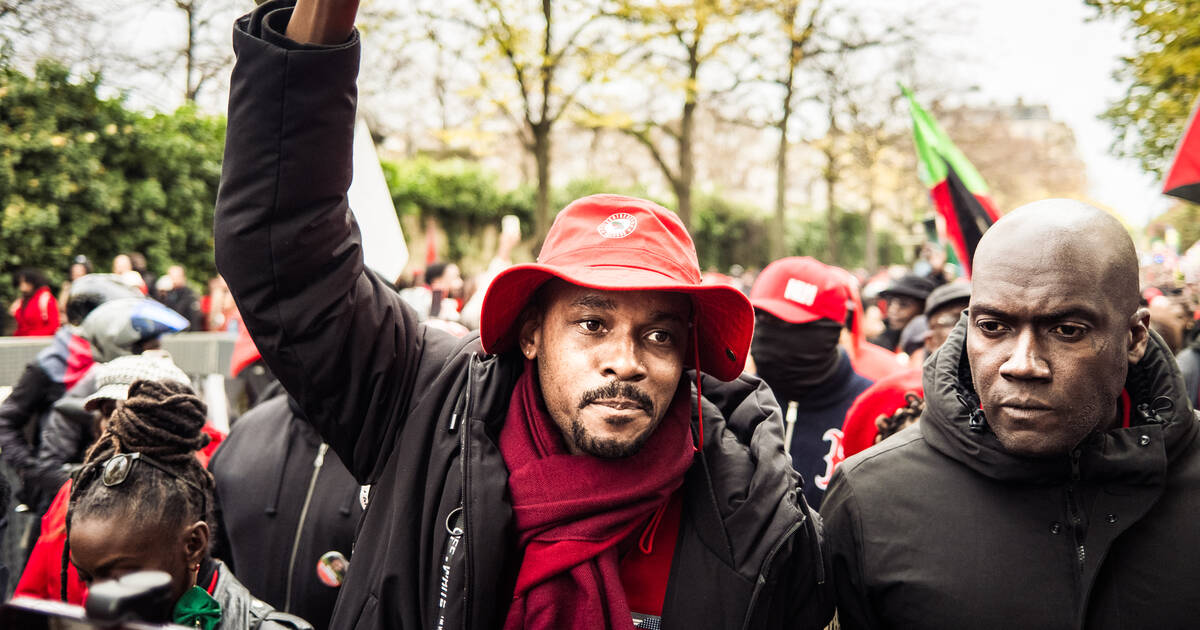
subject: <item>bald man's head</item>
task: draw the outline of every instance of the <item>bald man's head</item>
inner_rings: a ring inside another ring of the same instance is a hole
[[[1094,270],[1099,272],[1104,295],[1132,315],[1139,300],[1138,258],[1132,240],[1122,224],[1109,214],[1086,203],[1067,199],[1048,199],[1027,204],[1007,214],[986,232],[978,245],[973,262],[974,270],[1018,259],[1037,257],[1054,266],[1075,270]]]
[[[972,376],[990,426],[1005,449],[1027,455],[1055,455],[1067,452],[1093,431],[1105,429],[1117,419],[1118,401],[1130,364],[1139,361],[1146,350],[1148,315],[1138,307],[1138,265],[1133,243],[1121,224],[1103,211],[1077,201],[1053,199],[1031,203],[1008,214],[989,229],[979,243],[974,258],[967,347]]]

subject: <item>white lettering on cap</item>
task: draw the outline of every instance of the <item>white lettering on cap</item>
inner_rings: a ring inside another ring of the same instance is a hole
[[[627,213],[616,213],[611,215],[598,225],[597,229],[602,237],[607,238],[623,238],[633,233],[637,225],[637,218],[631,214]]]
[[[819,288],[815,285],[798,279],[792,278],[789,279],[785,289],[784,296],[787,299],[805,306],[811,306],[814,302]]]

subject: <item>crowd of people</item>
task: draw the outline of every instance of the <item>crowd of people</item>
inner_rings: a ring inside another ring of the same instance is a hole
[[[237,23],[227,145],[215,221],[218,276],[200,299],[179,265],[154,278],[139,255],[117,255],[110,273],[94,273],[87,258],[72,261],[69,282],[56,292],[37,269],[16,274],[15,334],[52,336],[0,407],[0,500],[38,517],[19,533],[10,525],[0,562],[0,591],[82,605],[94,586],[150,570],[164,575],[162,602],[138,610],[147,621],[223,630],[330,628],[823,628],[835,620],[842,628],[1184,628],[1200,617],[1194,515],[1200,507],[1200,306],[1197,280],[1144,263],[1124,227],[1107,213],[1077,201],[1045,200],[1006,213],[977,243],[968,279],[933,245],[913,265],[867,275],[802,257],[782,258],[760,269],[701,273],[692,239],[676,214],[649,201],[617,195],[584,196],[560,210],[533,263],[512,263],[520,230],[506,219],[493,261],[474,279],[449,260],[427,264],[416,281],[391,281],[366,268],[347,204],[358,53],[354,2],[269,0]],[[252,381],[250,407],[226,433],[213,426],[191,380],[162,348],[162,337],[186,330],[228,330],[239,338],[229,371]]]
[[[169,265],[161,276],[149,271],[144,255],[136,252],[129,254],[118,254],[112,259],[111,274],[112,278],[163,304],[187,319],[191,331],[237,331],[236,307],[223,280],[218,274],[210,278],[205,292],[200,295],[188,277],[184,266],[177,264]],[[6,311],[7,319],[0,319],[0,334],[16,336],[51,336],[66,319],[66,307],[73,282],[94,272],[92,262],[84,255],[74,257],[66,268],[66,281],[53,288],[45,270],[36,268],[21,268],[13,275],[12,280],[18,295]]]

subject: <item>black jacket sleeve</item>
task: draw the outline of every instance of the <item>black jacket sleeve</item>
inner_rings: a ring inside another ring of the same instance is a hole
[[[394,444],[412,393],[423,348],[423,327],[385,282],[365,270],[359,231],[348,206],[359,48],[357,31],[344,44],[326,47],[296,44],[283,36],[291,11],[291,0],[277,0],[263,4],[236,23],[233,40],[237,60],[231,79],[226,146],[215,217],[216,262],[266,363],[360,483],[371,483]]]
[[[82,461],[82,450],[90,441],[90,432],[76,420],[70,419],[57,409],[53,409],[42,428],[42,436],[38,451],[39,466],[43,469],[42,480],[46,488],[53,492],[68,479],[74,467]]]
[[[32,422],[36,423],[52,402],[62,396],[64,391],[61,383],[56,383],[37,363],[29,363],[8,397],[0,405],[0,452],[5,460],[24,477],[34,470],[36,462],[34,447],[25,436],[26,427]]]
[[[852,486],[839,468],[834,474],[823,501],[821,510],[831,558],[831,570],[837,608],[837,618],[841,628],[845,630],[869,630],[883,627],[874,614],[866,591],[863,558],[861,522]]]
[[[67,479],[75,466],[82,462],[82,456],[95,437],[91,424],[95,421],[92,413],[83,408],[86,398],[96,391],[95,371],[91,370],[61,398],[53,404],[42,428],[37,458],[42,470],[42,482],[51,497]]]

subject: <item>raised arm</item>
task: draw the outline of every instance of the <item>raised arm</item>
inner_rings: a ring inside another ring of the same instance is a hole
[[[423,329],[391,289],[364,267],[359,232],[348,206],[359,50],[358,37],[352,28],[356,1],[301,0],[294,22],[290,0],[272,0],[236,23],[233,43],[238,58],[231,80],[226,147],[215,221],[216,262],[265,361],[360,482],[367,480],[396,439],[424,350]]]
[[[352,33],[359,0],[298,0],[287,28],[286,37],[298,43],[327,45],[338,44],[346,41]]]

